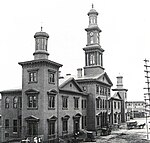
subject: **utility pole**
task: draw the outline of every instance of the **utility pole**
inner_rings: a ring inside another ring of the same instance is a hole
[[[145,64],[144,63],[145,68],[144,72],[146,73],[145,78],[146,78],[146,82],[145,82],[147,85],[147,87],[143,89],[146,89],[148,91],[144,93],[145,97],[144,95],[145,105],[145,109],[146,119],[147,133],[147,139],[149,139],[148,130],[147,114],[146,107],[148,106],[148,113],[150,116],[150,83],[149,78],[150,78],[149,74],[150,72],[149,68],[150,66],[148,66],[148,64],[149,60],[146,59],[144,60]],[[148,100],[148,105],[147,102],[146,101]]]
[[[146,101],[147,99],[149,103],[147,104],[150,105],[150,82],[149,78],[150,80],[149,72],[150,74],[150,70],[147,68],[150,68],[150,66],[148,66],[148,64],[149,60],[146,59],[144,60],[145,64],[144,65],[146,69],[144,71],[146,74],[145,79],[146,77],[146,82],[145,82],[147,85],[147,87],[143,89],[146,89],[148,91],[144,93],[144,95],[148,95],[148,97],[146,97]],[[150,108],[150,107],[149,105],[149,110]],[[150,113],[149,114],[150,116]]]

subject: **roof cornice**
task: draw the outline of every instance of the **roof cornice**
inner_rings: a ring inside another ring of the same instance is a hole
[[[28,65],[39,64],[41,63],[50,64],[57,67],[62,67],[62,65],[60,64],[47,59],[37,59],[39,60],[34,60],[22,62],[17,63],[22,66]]]

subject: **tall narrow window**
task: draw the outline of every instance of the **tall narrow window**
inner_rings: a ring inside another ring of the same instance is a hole
[[[79,108],[79,98],[75,97],[74,98],[74,108],[77,109]]]
[[[48,132],[49,138],[51,138],[55,136],[55,121],[49,121],[48,126]]]
[[[5,128],[9,128],[9,119],[5,119]]]
[[[13,120],[13,133],[17,133],[17,120]]]
[[[118,109],[120,109],[120,102],[118,102]]]
[[[114,109],[116,109],[116,102],[114,102]]]
[[[48,70],[48,82],[51,83],[55,83],[55,72]]]
[[[96,99],[96,109],[99,109],[99,99]]]
[[[5,108],[9,108],[10,99],[7,97],[5,99]]]
[[[17,108],[18,100],[18,98],[16,97],[14,97],[13,102],[13,108]]]
[[[85,129],[86,127],[87,122],[86,124],[87,121],[86,120],[87,117],[86,116],[82,116],[82,129]]]
[[[97,126],[101,125],[100,124],[100,118],[101,117],[97,116]]]
[[[96,85],[96,93],[99,94],[99,85]]]
[[[63,109],[67,109],[68,107],[68,96],[62,96],[62,107]]]
[[[90,65],[94,65],[95,63],[95,58],[94,53],[91,53],[90,56]]]
[[[62,120],[62,126],[63,132],[68,132],[68,120]]]
[[[54,109],[55,107],[55,96],[53,95],[48,95],[48,108],[50,109]]]
[[[82,104],[81,102],[82,109],[86,109],[87,107],[87,100],[86,99],[82,99]]]
[[[100,99],[100,109],[102,109],[102,99]]]

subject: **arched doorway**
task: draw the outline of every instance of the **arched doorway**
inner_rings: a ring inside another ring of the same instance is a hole
[[[74,128],[73,126],[74,131],[72,132],[77,133],[78,133],[80,129],[80,120],[81,114],[79,113],[74,116],[73,117],[73,124]]]

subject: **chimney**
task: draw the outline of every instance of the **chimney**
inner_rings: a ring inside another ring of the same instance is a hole
[[[77,77],[80,78],[82,77],[82,68],[78,68],[77,71]]]

